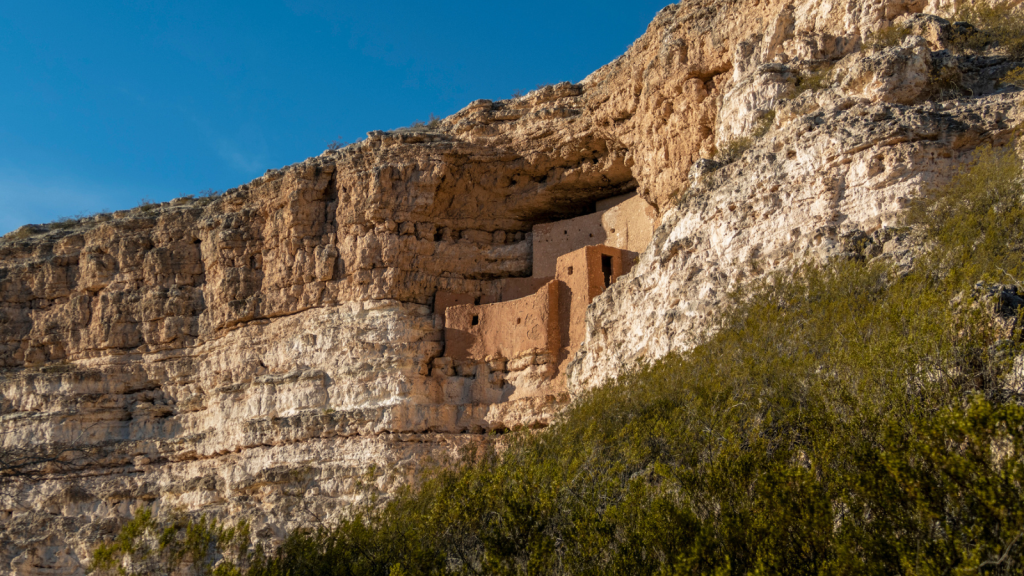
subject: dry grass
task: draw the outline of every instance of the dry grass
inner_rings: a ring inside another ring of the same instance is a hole
[[[959,66],[955,64],[946,64],[948,65],[933,68],[930,77],[930,90],[933,98],[938,101],[943,101],[963,97],[970,94],[970,90],[964,85],[964,80],[963,73]]]
[[[888,26],[872,33],[868,36],[864,43],[864,47],[870,50],[879,50],[900,45],[906,37],[910,35],[911,31],[909,28],[900,26]]]
[[[159,206],[159,203],[147,198],[142,198],[139,202],[137,209],[143,212],[148,212],[154,209]]]
[[[740,158],[745,151],[752,147],[755,142],[769,132],[774,122],[776,114],[774,110],[764,113],[754,126],[748,135],[736,138],[724,143],[722,147],[716,153],[714,160],[724,165],[734,162]]]
[[[395,132],[423,132],[440,129],[441,125],[441,118],[431,113],[427,122],[424,122],[420,120],[415,121],[412,125],[395,130]]]
[[[9,233],[2,237],[4,240],[15,241],[26,239],[36,234],[36,233],[31,225],[25,225]]]
[[[1018,67],[1006,73],[1000,80],[1000,84],[1004,85],[1013,86],[1020,88],[1024,88],[1024,67]]]
[[[805,92],[820,90],[827,88],[831,85],[831,75],[833,66],[829,66],[820,70],[804,75],[799,75],[796,80],[794,98]]]

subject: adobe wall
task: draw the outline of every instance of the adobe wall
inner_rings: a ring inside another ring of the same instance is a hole
[[[445,356],[458,360],[474,359],[480,361],[496,358],[516,358],[530,351],[539,349],[556,353],[560,347],[559,315],[558,282],[550,281],[532,295],[506,302],[476,305],[468,304],[448,307],[445,314]]]
[[[474,304],[475,300],[474,296],[469,294],[455,293],[443,290],[439,290],[435,293],[434,308],[434,313],[444,318],[447,308],[460,305]]]
[[[638,195],[634,192],[597,201],[595,204],[595,211],[598,212],[607,210],[634,198]]]
[[[435,293],[433,310],[440,322],[436,327],[443,330],[446,310],[450,307],[460,305],[481,305],[499,302],[506,302],[532,295],[553,279],[553,277],[537,278],[531,277],[527,278],[513,277],[496,281],[492,293],[477,294],[459,293],[443,290],[439,290]]]
[[[563,361],[580,346],[584,339],[586,310],[590,303],[620,276],[629,271],[634,254],[617,248],[602,246],[589,246],[562,256],[557,259],[556,278],[559,284],[559,300],[558,305],[561,348],[560,356]],[[601,256],[611,256],[612,266],[610,278],[606,285]]]
[[[656,216],[654,209],[638,196],[620,201],[618,197],[608,201],[618,203],[607,209],[596,213],[558,222],[536,225],[533,229],[533,277],[555,276],[558,257],[588,246],[603,245],[639,253],[644,250],[652,238]]]
[[[601,222],[606,229],[626,230],[626,237],[624,243],[609,244],[606,241],[606,245],[638,254],[643,252],[650,243],[657,223],[657,216],[654,208],[637,195],[607,210]]]
[[[513,278],[508,278],[501,281],[500,296],[500,302],[506,302],[528,296],[534,294],[550,281],[554,279],[552,275],[547,277]]]

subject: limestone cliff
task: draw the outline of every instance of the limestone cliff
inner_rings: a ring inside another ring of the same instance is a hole
[[[35,477],[0,479],[0,574],[81,573],[91,548],[142,506],[167,515],[175,510],[251,518],[258,538],[273,542],[295,527],[334,518],[354,504],[413,480],[423,468],[455,456],[461,447],[488,440],[484,432],[545,425],[577,392],[600,383],[631,362],[685,348],[712,326],[721,295],[752,278],[799,261],[842,254],[899,259],[905,244],[898,215],[923,187],[941,183],[978,144],[1006,142],[1021,119],[1018,93],[996,82],[1014,63],[1001,56],[958,57],[943,50],[949,23],[919,13],[941,13],[948,5],[920,0],[844,3],[691,0],[664,8],[626,54],[580,82],[549,86],[510,101],[476,101],[434,127],[370,133],[364,141],[267,174],[213,199],[187,199],[84,219],[72,226],[27,227],[0,240],[0,444],[7,449],[42,447],[60,458],[39,468]],[[647,202],[661,224],[634,266],[586,308],[585,331],[564,361],[539,352],[445,364],[445,318],[434,311],[438,291],[500,301],[510,279],[534,276],[534,227],[594,212],[599,201],[633,192]],[[893,22],[912,31],[897,45],[866,51],[864,40]],[[706,160],[757,132],[762,135],[735,162],[720,168]],[[958,71],[963,93],[940,93],[934,78],[945,68]],[[802,90],[801,81],[820,73],[828,79],[819,89]]]

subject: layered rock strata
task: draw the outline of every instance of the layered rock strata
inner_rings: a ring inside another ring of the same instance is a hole
[[[857,257],[898,257],[903,247],[898,215],[924,187],[943,183],[979,144],[1007,142],[1020,120],[1019,96],[997,80],[1016,64],[997,54],[967,58],[945,52],[944,21],[916,14],[946,7],[917,0],[835,4],[694,0],[664,8],[626,54],[578,84],[562,83],[509,101],[476,101],[434,128],[370,133],[365,141],[267,174],[216,199],[187,199],[86,219],[72,226],[27,227],[0,242],[0,449],[36,448],[61,455],[25,478],[4,477],[0,489],[0,574],[82,573],[91,549],[141,507],[250,519],[257,538],[272,543],[296,527],[337,517],[486,439],[485,431],[545,426],[575,394],[610,378],[630,362],[691,346],[713,323],[722,294],[757,276],[804,260],[857,250]],[[605,199],[636,192],[661,222],[636,264],[588,307],[559,383],[556,360],[541,353],[463,363],[445,361],[445,315],[436,313],[438,293],[469,295],[492,303],[532,294],[537,230],[600,210]],[[912,29],[899,45],[863,50],[869,34],[897,22]],[[744,140],[749,149],[724,168],[706,160]],[[961,74],[955,87],[935,83],[951,69]]]

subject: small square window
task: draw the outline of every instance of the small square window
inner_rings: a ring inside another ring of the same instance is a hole
[[[474,315],[473,317],[472,315],[472,325],[475,326],[479,324],[479,317],[478,315]]]

